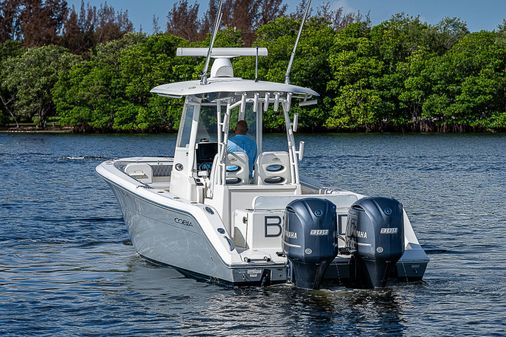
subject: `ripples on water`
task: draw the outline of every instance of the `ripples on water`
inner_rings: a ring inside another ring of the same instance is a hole
[[[109,158],[173,153],[175,135],[148,136],[0,135],[0,171],[3,177],[0,195],[0,335],[39,335],[58,336],[81,335],[225,335],[229,336],[274,335],[302,336],[329,335],[356,336],[375,335],[440,336],[473,335],[506,335],[505,312],[506,251],[505,247],[506,139],[504,135],[409,136],[391,135],[298,135],[306,144],[306,157],[301,167],[302,174],[321,180],[329,187],[348,189],[370,195],[392,196],[402,201],[409,213],[419,239],[430,255],[431,260],[423,282],[376,291],[339,288],[317,291],[302,291],[283,285],[264,288],[226,288],[185,278],[172,269],[152,266],[139,258],[130,244],[120,212],[112,193],[94,172],[95,165]],[[266,138],[266,147],[271,148],[283,138],[272,134]]]

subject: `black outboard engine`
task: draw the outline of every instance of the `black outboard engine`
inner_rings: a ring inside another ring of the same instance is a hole
[[[286,207],[283,237],[283,250],[288,259],[289,267],[289,280],[298,287],[310,289],[318,289],[329,264],[333,261],[337,254],[337,248],[336,233],[337,229],[336,212],[336,206],[331,202],[324,199],[309,198],[305,199],[299,199],[292,202]]]
[[[349,211],[348,221],[346,231],[346,246],[350,252],[354,252],[355,258],[355,272],[354,281],[356,286],[368,288],[385,287],[388,275],[395,271],[395,265],[404,252],[404,232],[403,205],[394,199],[379,197],[367,197],[359,200],[353,204]]]

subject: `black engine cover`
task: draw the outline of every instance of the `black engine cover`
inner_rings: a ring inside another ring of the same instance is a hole
[[[299,199],[292,202],[286,207],[283,237],[283,250],[287,257],[289,262],[291,272],[290,279],[297,287],[306,288],[318,289],[328,266],[337,255],[337,235],[336,206],[331,202],[325,199],[308,198],[306,199]]]
[[[389,271],[393,271],[396,263],[404,252],[404,228],[403,205],[394,199],[379,197],[370,197],[361,199],[354,203],[349,211],[346,233],[346,247],[355,254],[356,270],[355,281],[358,286],[370,288],[385,286]]]

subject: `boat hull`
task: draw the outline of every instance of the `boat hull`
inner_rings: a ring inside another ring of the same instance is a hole
[[[201,280],[233,285],[256,285],[286,282],[286,264],[266,263],[259,263],[235,266],[226,264],[206,236],[199,223],[191,213],[186,212],[150,201],[110,181],[106,180],[114,193],[121,208],[131,241],[138,254],[147,260],[157,264],[171,266],[187,276]]]

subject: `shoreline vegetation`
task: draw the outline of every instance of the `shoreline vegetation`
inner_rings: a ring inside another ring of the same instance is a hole
[[[182,107],[182,100],[163,98],[150,93],[151,88],[164,83],[198,79],[204,63],[203,58],[175,57],[177,47],[208,47],[210,32],[218,1],[210,0],[208,12],[199,16],[199,4],[181,0],[168,9],[168,20],[163,33],[157,17],[153,18],[153,35],[135,32],[127,12],[118,12],[106,4],[98,8],[82,2],[80,10],[69,8],[65,0],[40,1],[7,0],[0,2],[0,132],[103,133],[149,133],[177,131]],[[293,108],[294,113],[300,112],[299,129],[303,132],[431,132],[445,133],[506,131],[506,19],[493,31],[469,32],[465,23],[457,18],[446,18],[434,25],[423,22],[420,18],[399,14],[377,25],[372,25],[366,14],[345,14],[342,8],[334,9],[328,2],[313,11],[305,27],[292,70],[292,84],[309,87],[320,93],[318,106],[310,108]],[[252,46],[267,47],[269,55],[259,61],[259,80],[282,82],[306,1],[302,0],[294,13],[287,13],[284,0],[226,0],[222,30],[218,34],[216,47],[235,47]],[[233,60],[236,77],[255,78],[255,57],[244,57]],[[269,109],[264,116],[264,128],[275,132],[285,128],[282,116]]]
[[[126,131],[108,130],[97,130],[95,129],[83,131],[70,126],[46,126],[44,129],[34,125],[29,127],[27,126],[5,126],[0,126],[0,134],[51,134],[55,135],[59,134],[90,135],[127,135],[170,134],[177,134],[178,130],[174,129],[159,130],[155,132],[148,130],[141,130],[139,129]],[[440,134],[471,134],[506,135],[506,129],[476,129],[465,131],[455,131],[451,132],[447,131],[414,131],[398,129],[366,131],[368,130],[332,129],[325,129],[323,128],[318,131],[318,134],[372,134],[395,134],[410,135],[431,134],[435,135]],[[284,130],[280,129],[270,129],[265,132],[271,134],[285,134]],[[316,133],[312,130],[304,129],[297,132],[299,134],[311,134]]]

